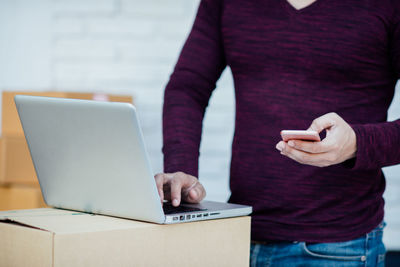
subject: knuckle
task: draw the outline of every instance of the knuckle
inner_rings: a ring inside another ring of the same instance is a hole
[[[173,179],[170,181],[171,187],[178,187],[181,183],[179,179]]]
[[[183,172],[177,172],[176,175],[176,177],[182,180],[186,179],[187,178],[187,174],[186,174]]]
[[[199,183],[200,183],[198,178],[192,175],[186,174],[185,175],[186,177],[190,179]]]
[[[339,121],[343,119],[335,112],[332,112],[331,115],[334,120],[335,121]]]
[[[177,176],[182,176],[185,174],[183,172],[179,171],[177,172],[175,172],[174,175]]]
[[[156,184],[159,186],[161,186],[163,183],[163,177],[155,177]]]

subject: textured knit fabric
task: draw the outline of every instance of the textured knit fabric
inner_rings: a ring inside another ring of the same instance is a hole
[[[234,79],[236,103],[235,131],[233,139],[230,182],[231,194],[230,202],[251,205],[254,209],[252,220],[252,240],[292,240],[314,242],[330,242],[350,240],[359,237],[375,228],[383,220],[385,179],[381,171],[381,167],[400,163],[400,120],[387,122],[387,110],[393,98],[395,84],[400,75],[400,0],[319,0],[298,12],[286,0],[253,0],[249,1],[233,0],[203,0],[200,4],[196,19],[165,91],[163,122],[164,142],[164,172],[181,171],[198,176],[198,160],[203,116],[216,82],[225,68],[229,65]],[[354,128],[357,140],[357,153],[354,161],[322,168],[300,164],[280,154],[274,147],[280,140],[280,131],[284,129],[307,129],[314,119],[329,112],[336,112]]]

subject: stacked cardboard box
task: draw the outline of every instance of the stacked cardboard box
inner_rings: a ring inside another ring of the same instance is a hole
[[[46,206],[43,200],[40,189],[37,185],[26,185],[14,184],[16,185],[0,186],[0,210],[12,210],[25,208],[29,208],[44,207]]]
[[[46,207],[43,201],[33,165],[14,101],[14,96],[18,94],[79,99],[108,101],[117,102],[127,102],[132,103],[132,96],[126,96],[102,94],[61,92],[10,92],[4,91],[2,95],[2,135],[0,139],[0,210],[20,209]]]
[[[57,209],[34,209],[32,210],[8,211],[0,212],[0,266],[60,267],[65,266],[83,267],[97,266],[212,266],[248,266],[250,247],[250,216],[170,225],[161,225],[118,218]]]

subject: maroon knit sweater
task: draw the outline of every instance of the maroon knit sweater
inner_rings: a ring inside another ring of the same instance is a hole
[[[250,1],[234,0],[202,0],[195,22],[165,91],[163,122],[164,142],[164,172],[182,171],[197,176],[198,172],[198,160],[203,116],[211,94],[222,71],[229,65],[232,72],[235,86],[236,108],[235,130],[233,142],[230,181],[231,195],[230,202],[251,205],[254,210],[252,220],[252,240],[291,240],[315,242],[329,242],[350,240],[368,232],[382,221],[384,213],[384,201],[382,197],[385,187],[385,180],[381,167],[400,163],[400,120],[387,123],[387,111],[393,97],[395,85],[400,76],[400,0],[319,0],[298,12],[286,0],[254,0]],[[336,112],[354,128],[357,140],[357,154],[355,159],[341,164],[322,168],[300,164],[280,154],[274,147],[280,139],[280,131],[284,129],[308,129],[313,119],[330,112]]]

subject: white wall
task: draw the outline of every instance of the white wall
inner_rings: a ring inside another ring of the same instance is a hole
[[[161,135],[161,114],[163,91],[184,41],[192,25],[199,0],[153,0],[149,1],[129,0],[0,0],[0,90],[42,90],[105,92],[110,93],[133,94],[139,112],[153,167],[155,172],[162,172]],[[234,111],[233,86],[229,70],[228,69],[219,82],[206,116],[204,135],[201,148],[200,169],[200,177],[208,191],[208,199],[225,201],[229,195],[228,184],[228,167],[230,159],[230,144],[233,132]]]
[[[30,1],[10,0],[0,0],[0,84],[1,88],[28,88],[37,89],[45,87],[50,87],[51,69],[51,59],[49,51],[51,47],[51,36],[48,30],[51,24],[51,14],[48,10],[49,0]]]
[[[154,171],[159,173],[162,169],[161,138],[161,113],[163,89],[173,68],[181,47],[191,27],[199,0],[62,0],[0,0],[0,90],[43,90],[82,91],[133,94],[139,111]],[[200,177],[208,192],[208,199],[225,201],[229,195],[228,178],[230,155],[230,144],[232,139],[234,120],[234,103],[233,84],[230,71],[226,70],[213,95],[205,118],[200,161]],[[388,226],[385,240],[389,248],[400,247],[400,166],[385,169],[388,177],[388,188],[386,193]],[[400,97],[398,93],[390,114],[392,119],[400,117]]]
[[[384,236],[384,240],[387,248],[392,249],[400,250],[400,165],[384,168],[384,172],[387,179],[386,191],[384,195],[386,203],[385,210],[385,220],[387,224]],[[400,82],[398,82],[395,95],[392,103],[389,110],[388,115],[388,120],[392,121],[400,118]],[[393,148],[396,149],[400,149],[400,148]]]

